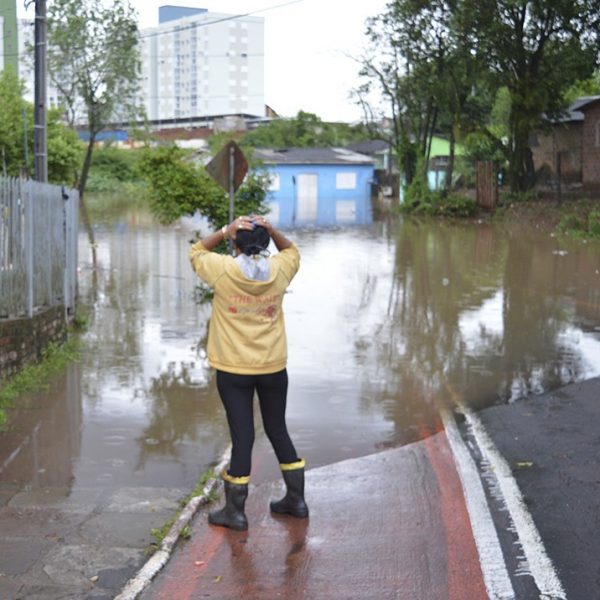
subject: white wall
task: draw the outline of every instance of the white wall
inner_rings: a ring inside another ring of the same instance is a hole
[[[150,120],[184,119],[198,117],[208,117],[231,114],[249,114],[259,116],[264,115],[264,18],[247,17],[227,20],[228,15],[217,13],[203,13],[169,22],[142,31],[142,100]]]

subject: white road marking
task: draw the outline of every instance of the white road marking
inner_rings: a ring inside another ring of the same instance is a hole
[[[484,581],[490,600],[515,600],[515,594],[506,565],[502,550],[485,495],[478,470],[457,428],[453,415],[446,409],[441,409],[440,414],[444,423],[446,433],[455,461],[463,489],[467,508],[480,561]]]
[[[546,552],[542,539],[526,506],[517,483],[512,474],[511,468],[497,449],[481,421],[475,413],[461,403],[459,407],[465,416],[482,455],[490,464],[496,476],[504,501],[515,526],[517,534],[528,562],[530,571],[543,598],[549,600],[566,600],[566,593],[559,579],[553,564]]]

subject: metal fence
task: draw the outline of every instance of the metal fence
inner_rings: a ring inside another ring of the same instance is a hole
[[[77,241],[79,196],[76,190],[29,180],[0,177],[0,318],[12,318],[22,316],[31,316],[37,311],[45,307],[64,305],[67,312],[74,311],[77,289],[76,273],[77,265]]]

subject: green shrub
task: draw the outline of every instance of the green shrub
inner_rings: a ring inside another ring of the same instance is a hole
[[[219,227],[228,222],[229,202],[228,195],[208,174],[204,168],[193,164],[187,160],[186,153],[176,147],[172,146],[146,150],[142,155],[139,165],[140,172],[148,183],[152,209],[156,216],[164,223],[171,223],[182,216],[193,214],[197,211],[208,219],[212,227]],[[243,185],[236,191],[235,204],[236,217],[242,214],[263,214],[267,211],[264,202],[267,184],[265,176],[250,172]]]
[[[580,214],[572,213],[568,213],[561,218],[557,226],[560,231],[566,233],[571,233],[580,231],[584,231],[587,227],[585,216]]]
[[[468,196],[456,194],[451,194],[444,198],[441,198],[437,207],[437,214],[444,216],[469,217],[474,215],[476,211],[476,200]]]
[[[429,190],[426,183],[422,180],[418,181],[415,180],[408,188],[406,193],[405,200],[401,207],[403,211],[423,215],[449,217],[469,217],[475,214],[476,210],[476,201],[467,195],[451,194],[446,195],[444,192]]]
[[[430,190],[426,178],[417,174],[410,184],[406,187],[404,201],[401,208],[408,212],[418,212],[428,214],[433,214],[436,201],[436,193]]]
[[[95,150],[92,159],[91,172],[102,175],[104,177],[122,182],[129,181],[134,181],[138,176],[136,169],[139,153],[134,150],[122,149],[109,146]]]
[[[570,212],[564,215],[559,222],[557,229],[561,232],[578,237],[587,238],[593,238],[600,239],[600,208],[594,208],[592,209],[580,209],[579,212]]]
[[[600,239],[600,209],[598,208],[590,211],[588,215],[587,226],[587,230],[591,237]]]

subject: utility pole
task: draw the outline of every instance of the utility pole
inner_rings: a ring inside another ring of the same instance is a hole
[[[46,0],[35,0],[34,53],[35,51],[34,70],[35,81],[34,86],[34,176],[36,181],[47,182],[48,178],[47,157],[47,63],[46,55],[47,45],[47,23]]]

